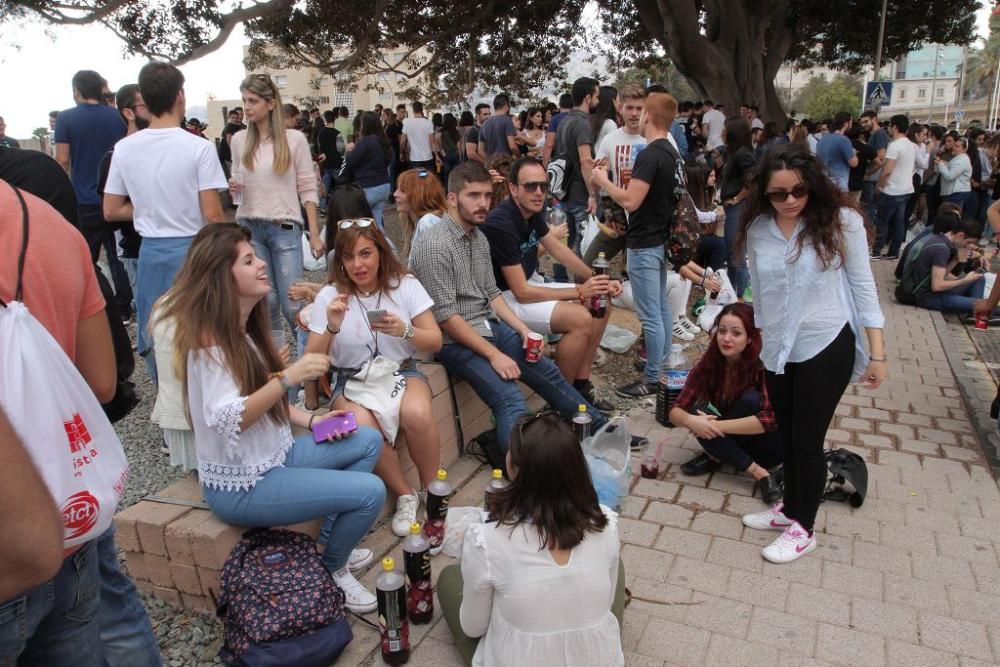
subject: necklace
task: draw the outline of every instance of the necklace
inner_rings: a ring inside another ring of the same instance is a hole
[[[367,298],[375,294],[380,291],[378,288],[376,288],[370,291],[364,291],[357,287],[357,291],[359,295]]]

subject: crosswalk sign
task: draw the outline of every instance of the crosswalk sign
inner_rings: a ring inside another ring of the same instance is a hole
[[[865,107],[871,109],[878,109],[883,106],[887,106],[891,104],[891,95],[893,86],[893,82],[889,81],[872,81],[867,83],[865,95]]]

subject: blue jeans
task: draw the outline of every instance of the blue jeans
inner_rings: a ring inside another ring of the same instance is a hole
[[[586,221],[588,216],[587,209],[587,201],[563,201],[562,206],[563,210],[567,213],[568,231],[567,244],[574,253],[579,256],[580,252],[581,227]],[[553,271],[555,282],[573,282],[569,278],[565,267],[555,263]]]
[[[367,201],[372,211],[373,215],[380,229],[384,230],[384,225],[383,212],[388,198],[390,194],[390,183],[385,184],[363,189]]]
[[[868,216],[873,228],[877,228],[878,210],[876,203],[875,188],[877,181],[871,180],[863,180],[860,199],[864,209]]]
[[[99,612],[100,638],[103,648],[105,664],[109,667],[157,667],[162,664],[158,644],[145,608],[139,598],[132,580],[121,571],[112,526],[96,540],[101,587]]]
[[[64,560],[60,569],[54,578],[29,590],[20,596],[0,604],[0,665],[7,667],[18,665],[47,666],[104,667],[98,614],[101,594],[97,540],[92,540]]]
[[[320,203],[320,208],[326,209],[327,207],[329,196],[332,192],[336,183],[336,178],[340,170],[339,166],[338,168],[327,169],[323,169],[322,174],[322,180],[326,196],[323,197]]]
[[[288,290],[292,283],[302,280],[304,271],[302,243],[302,228],[298,223],[250,218],[238,220],[239,224],[250,231],[252,235],[252,245],[257,256],[266,263],[271,287],[268,302],[272,330],[283,329],[282,316],[292,331],[296,330],[295,317],[299,306],[288,297]],[[282,225],[292,227],[285,230]]]
[[[627,264],[637,314],[641,324],[647,353],[647,360],[644,375],[645,382],[658,383],[663,361],[669,349],[671,338],[672,319],[667,298],[667,279],[669,266],[664,246],[627,250]]]
[[[883,193],[877,196],[878,212],[876,230],[876,238],[873,249],[874,253],[880,253],[885,244],[889,243],[888,256],[899,256],[900,247],[905,238],[906,228],[905,209],[911,194],[891,195]]]
[[[976,300],[983,298],[985,286],[985,279],[981,276],[977,281],[942,292],[933,292],[918,299],[917,304],[923,308],[944,312],[973,315],[973,306]]]
[[[964,192],[956,192],[943,197],[943,201],[957,204],[960,208],[964,208],[967,200],[970,199],[971,191]]]
[[[449,372],[467,381],[476,393],[491,409],[497,426],[498,440],[504,451],[508,450],[510,434],[516,421],[528,411],[517,381],[504,380],[496,372],[488,360],[466,347],[455,342],[444,345],[436,355]],[[520,381],[534,390],[565,418],[570,419],[577,413],[579,405],[587,405],[594,430],[607,423],[607,418],[592,406],[569,384],[551,359],[543,357],[533,364],[525,360],[521,336],[504,322],[490,321],[494,335],[485,339],[517,363],[521,373]]]
[[[739,235],[744,202],[742,201],[737,204],[724,206],[725,216],[724,231],[728,262],[728,276],[738,297],[742,299],[745,289],[750,283],[745,253],[737,253],[735,247],[736,240]],[[647,351],[649,344],[647,339]]]
[[[311,434],[298,437],[287,454],[284,466],[271,469],[250,489],[229,491],[203,486],[204,497],[213,512],[224,522],[246,527],[266,527],[298,523],[326,516],[319,541],[326,544],[322,559],[327,569],[334,572],[344,567],[351,552],[374,524],[385,502],[385,487],[382,481],[371,473],[381,453],[382,437],[380,431],[362,425],[355,433],[344,440],[316,445]]]

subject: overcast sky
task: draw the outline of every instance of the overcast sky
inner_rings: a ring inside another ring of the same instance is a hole
[[[107,79],[112,89],[136,80],[144,59],[124,56],[121,41],[103,26],[59,27],[48,32],[38,24],[29,24],[14,30],[6,29],[0,39],[0,78],[5,92],[0,100],[0,112],[7,124],[7,134],[16,138],[27,138],[36,127],[47,127],[47,115],[50,110],[72,107],[71,77],[78,69],[94,69]],[[239,98],[238,86],[243,75],[242,56],[243,32],[239,27],[221,49],[182,68],[186,78],[186,91],[189,106],[206,106],[209,94],[218,99]],[[984,8],[977,16],[978,30],[983,37],[988,33],[987,22],[990,11]]]

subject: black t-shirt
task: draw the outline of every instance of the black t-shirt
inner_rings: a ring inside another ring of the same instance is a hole
[[[48,202],[54,208],[71,224],[79,229],[76,195],[69,177],[60,165],[48,153],[0,146],[0,178],[18,188],[32,193]]]
[[[386,135],[389,140],[397,160],[399,160],[400,152],[400,137],[402,133],[402,128],[400,123],[395,123],[385,128]]]
[[[674,192],[678,182],[678,169],[683,168],[673,148],[664,137],[651,142],[638,156],[632,174],[632,180],[640,180],[650,185],[646,196],[638,208],[630,214],[626,238],[626,247],[630,249],[638,249],[662,246],[667,241],[669,227],[676,201]]]
[[[465,138],[465,143],[479,144],[478,143],[480,135],[480,128],[474,124],[473,126],[469,127],[466,133]]]
[[[326,159],[322,164],[323,170],[339,170],[341,166],[343,158],[339,150],[337,140],[340,132],[334,128],[328,127],[324,127],[319,130],[317,138],[317,146],[320,154],[324,154]]]
[[[856,167],[851,168],[849,174],[848,187],[849,191],[858,191],[862,190],[866,170],[870,161],[876,157],[876,150],[866,143],[855,139],[852,143],[853,148],[858,151],[858,163]]]
[[[536,271],[538,264],[538,247],[541,239],[550,231],[541,213],[536,214],[525,220],[515,202],[509,197],[489,213],[485,222],[480,228],[489,242],[494,273],[497,285],[502,290],[510,289],[503,275],[501,268],[520,264],[523,268],[526,280]]]
[[[132,221],[111,222],[112,229],[121,231],[122,238],[119,244],[123,252],[123,257],[137,260],[141,243],[141,237],[136,230]],[[99,164],[98,181],[98,193],[103,197],[113,152],[113,150],[106,153]]]
[[[749,174],[753,170],[755,163],[754,151],[748,146],[740,146],[731,157],[727,157],[723,172],[720,195],[723,202],[733,198],[744,188]]]
[[[919,303],[924,298],[932,293],[930,276],[934,267],[942,267],[946,268],[955,256],[957,251],[949,239],[941,234],[934,234],[928,239],[920,250],[919,255],[913,259],[915,282],[918,286],[915,295]]]

